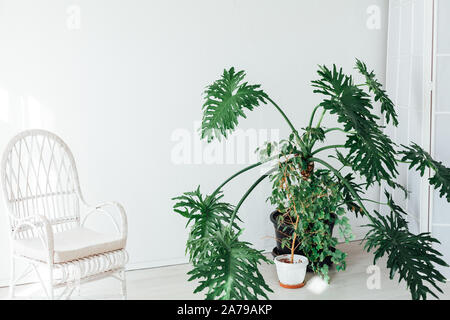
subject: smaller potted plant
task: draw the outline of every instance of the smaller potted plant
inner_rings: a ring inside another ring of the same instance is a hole
[[[304,280],[308,263],[308,259],[304,256],[293,254],[295,255],[280,255],[274,258],[275,263],[280,286],[284,288],[292,289],[304,287],[305,282]]]
[[[283,254],[279,255],[274,258],[275,263],[280,286],[286,288],[292,289],[304,287],[305,281],[305,276],[308,264],[308,259],[304,256],[295,253],[300,243],[297,237],[298,236],[301,223],[300,217],[300,213],[297,209],[295,198],[297,194],[288,182],[292,179],[296,180],[292,174],[292,169],[295,165],[292,160],[283,163],[279,161],[278,166],[280,174],[273,177],[273,190],[272,197],[268,199],[278,204],[278,209],[280,213],[277,219],[277,223],[281,233],[285,235],[281,241],[281,248],[288,248],[291,254]]]
[[[270,156],[274,148],[279,148],[278,152],[281,156],[278,161],[278,169],[271,175],[272,187],[272,194],[268,199],[272,205],[276,205],[276,232],[284,236],[277,239],[283,252],[289,251],[289,253],[281,254],[274,258],[281,287],[289,288],[300,288],[305,284],[304,279],[307,268],[321,275],[325,280],[329,281],[328,270],[330,263],[335,263],[338,271],[345,269],[345,258],[346,254],[335,248],[337,240],[333,235],[333,228],[335,224],[339,226],[340,233],[347,240],[351,239],[352,235],[344,210],[339,207],[342,199],[338,184],[331,176],[329,170],[323,169],[314,170],[314,165],[305,161],[300,157],[288,157],[292,152],[292,138],[282,141],[279,146],[272,146],[266,145],[260,152],[260,157]]]

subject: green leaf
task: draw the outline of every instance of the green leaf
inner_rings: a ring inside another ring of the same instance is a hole
[[[437,298],[436,293],[431,290],[433,288],[442,293],[442,291],[437,285],[438,282],[445,282],[446,278],[435,268],[435,265],[448,266],[440,257],[442,256],[437,250],[433,249],[433,244],[437,244],[440,242],[429,235],[429,233],[412,234],[408,229],[406,220],[398,212],[392,211],[387,216],[383,216],[375,211],[376,219],[366,226],[371,228],[365,238],[365,249],[369,252],[374,248],[374,264],[382,257],[387,255],[387,268],[390,269],[390,277],[392,280],[397,272],[399,275],[399,282],[405,281],[407,286],[411,293],[413,299],[426,299],[428,292]]]
[[[242,233],[236,223],[225,229],[224,224],[228,225],[234,208],[231,204],[220,201],[223,196],[220,192],[206,197],[202,195],[199,187],[193,192],[187,192],[180,196],[172,199],[177,201],[174,207],[174,211],[189,219],[187,225],[192,224],[186,249],[189,254],[193,269],[188,273],[190,277],[189,281],[200,279],[200,284],[193,293],[196,293],[208,288],[206,299],[257,299],[261,297],[267,298],[266,291],[271,291],[265,282],[257,267],[262,262],[273,263],[264,257],[261,252],[251,248],[250,243],[238,241],[238,236]]]
[[[370,73],[368,70],[366,64],[358,59],[356,59],[356,69],[365,77],[367,86],[369,87],[369,91],[375,93],[375,101],[380,101],[381,105],[381,112],[385,115],[386,123],[392,122],[394,126],[398,126],[397,114],[396,114],[394,105],[390,98],[387,96],[386,92],[382,87],[381,83],[379,83],[373,70]]]
[[[325,139],[325,132],[323,128],[321,127],[308,127],[304,128],[301,128],[305,131],[304,136],[307,136],[310,140],[319,141],[323,142]]]
[[[223,221],[227,222],[232,214],[234,207],[228,203],[219,201],[224,197],[220,192],[213,196],[203,196],[200,191],[200,186],[193,192],[187,192],[180,196],[172,199],[177,201],[174,206],[174,211],[189,219],[186,226],[193,222],[186,248],[190,255],[190,261],[195,264],[200,259],[208,254],[208,247],[204,248],[203,245],[208,241],[210,237],[214,236],[220,228]],[[238,230],[238,226],[234,223],[233,227]]]
[[[222,77],[206,88],[205,95],[206,100],[203,106],[203,116],[201,128],[201,137],[204,138],[209,142],[216,138],[220,140],[222,136],[226,138],[237,126],[239,117],[247,118],[244,112],[245,109],[251,111],[261,103],[265,103],[267,96],[263,91],[259,89],[261,85],[250,85],[246,82],[243,82],[245,75],[244,71],[235,72],[233,67],[228,70],[224,70]]]
[[[406,216],[407,214],[404,210],[393,201],[393,198],[391,194],[386,190],[385,189],[384,193],[387,200],[387,204],[391,211],[397,214]]]
[[[357,201],[352,194],[351,191],[347,185],[343,183],[338,180],[339,185],[340,189],[340,193],[342,194],[344,200],[343,202],[349,211],[354,212],[357,217],[358,214],[363,215],[363,210],[357,202]],[[354,182],[355,178],[352,173],[348,173],[344,178],[348,183],[354,192],[358,195],[363,193],[363,191],[359,185]]]
[[[382,132],[383,127],[379,126],[377,122],[380,118],[372,113],[373,108],[370,96],[354,84],[351,76],[344,75],[341,69],[337,70],[335,64],[332,71],[325,66],[320,66],[318,73],[321,78],[315,81],[312,81],[315,93],[320,93],[327,96],[320,105],[331,113],[338,115],[338,122],[343,124],[345,131],[356,133],[348,133],[345,147],[349,150],[346,158],[348,163],[350,163],[354,171],[358,172],[365,177],[367,182],[366,187],[372,185],[375,181],[380,182],[381,180],[390,181],[395,178],[398,173],[396,168],[397,164],[395,157],[394,144],[388,136]]]
[[[435,160],[425,151],[421,147],[415,143],[412,143],[410,147],[402,145],[405,149],[402,153],[403,155],[402,161],[406,161],[410,162],[409,169],[416,167],[416,170],[420,171],[421,176],[423,176],[427,167],[435,172],[429,179],[429,183],[434,186],[435,189],[439,191],[440,197],[445,196],[448,202],[450,202],[450,169],[444,166],[442,163]]]
[[[268,299],[266,291],[273,292],[267,285],[258,269],[258,265],[263,262],[272,263],[272,261],[267,259],[260,251],[251,248],[249,243],[237,240],[240,232],[236,234],[228,229],[222,228],[215,233],[210,242],[211,248],[211,253],[208,259],[204,259],[194,266],[194,268],[188,273],[190,277],[189,281],[195,280],[199,280],[200,283],[193,293],[201,292],[207,288],[206,297],[209,300],[213,299],[230,300],[253,300],[262,297]]]

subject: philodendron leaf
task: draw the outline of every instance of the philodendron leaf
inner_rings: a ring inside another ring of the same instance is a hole
[[[367,85],[370,91],[374,93],[375,97],[375,101],[380,101],[381,105],[381,112],[385,115],[386,119],[386,123],[390,123],[392,121],[393,125],[396,126],[398,125],[397,115],[395,111],[395,107],[391,99],[387,95],[381,84],[376,78],[374,71],[369,72],[365,63],[357,59],[355,68],[365,77]]]
[[[315,140],[323,142],[325,139],[325,132],[323,128],[319,127],[315,128],[316,127],[308,127],[304,128],[301,128],[306,131],[304,135],[313,140]]]
[[[438,189],[441,197],[445,196],[448,202],[450,202],[450,168],[445,167],[441,162],[435,160],[425,151],[421,147],[415,143],[412,143],[411,146],[407,146],[401,145],[406,149],[400,153],[404,154],[403,155],[402,161],[406,161],[410,162],[409,169],[416,167],[416,170],[420,171],[420,175],[423,176],[426,168],[432,169],[434,173],[429,179],[430,186],[432,184],[437,191]]]
[[[200,283],[193,293],[201,292],[206,289],[206,298],[209,300],[213,299],[232,300],[253,300],[259,297],[268,298],[266,292],[273,292],[266,284],[257,266],[263,262],[272,263],[272,261],[267,259],[260,251],[251,248],[249,243],[237,240],[240,234],[226,228],[221,228],[210,239],[211,253],[208,259],[203,259],[197,263],[189,273],[190,277],[189,281],[195,280],[199,280]]]
[[[221,202],[222,194],[218,193],[206,196],[202,195],[198,187],[194,192],[187,192],[180,196],[172,199],[177,201],[174,207],[174,211],[189,219],[187,225],[192,224],[186,249],[188,251],[193,268],[188,274],[191,280],[199,280],[200,284],[193,293],[200,292],[207,288],[206,299],[256,299],[260,297],[267,298],[266,292],[271,291],[258,270],[258,265],[263,262],[272,263],[261,252],[250,247],[250,243],[239,241],[240,230],[235,222],[231,228],[223,226],[228,226],[234,207],[227,203]]]
[[[246,82],[244,82],[245,72],[241,71],[236,72],[233,67],[228,70],[224,70],[222,77],[207,88],[205,92],[205,102],[203,106],[203,116],[201,128],[201,137],[204,138],[209,142],[216,138],[220,140],[222,136],[226,138],[237,126],[239,117],[246,118],[245,109],[251,111],[261,103],[265,103],[265,99],[269,97],[260,89],[260,85],[250,85]]]
[[[347,185],[339,182],[340,192],[344,201],[343,202],[349,211],[353,212],[356,216],[364,214],[363,210],[360,206]],[[364,192],[359,185],[355,182],[355,178],[352,173],[348,173],[344,178],[348,183],[350,187],[358,196]]]
[[[445,282],[446,278],[436,269],[435,265],[448,266],[441,258],[442,254],[433,248],[433,244],[439,244],[439,241],[432,237],[427,233],[413,234],[408,230],[407,223],[401,213],[392,210],[389,215],[383,216],[375,211],[376,218],[371,223],[367,225],[370,229],[365,238],[365,249],[369,252],[374,248],[374,265],[382,256],[387,256],[387,268],[390,269],[390,277],[392,280],[397,272],[399,276],[399,282],[404,280],[411,293],[413,299],[426,299],[428,293],[436,297],[436,293],[431,290],[433,288],[442,293],[442,291],[437,285],[438,282]]]
[[[326,97],[320,105],[332,114],[336,114],[338,122],[343,124],[344,130],[348,132],[345,146],[348,151],[346,158],[346,162],[350,163],[352,168],[366,178],[366,188],[375,182],[390,181],[394,179],[398,173],[396,168],[397,164],[395,156],[395,145],[389,137],[382,132],[383,127],[378,124],[379,117],[372,112],[373,108],[370,96],[353,83],[352,77],[346,75],[334,65],[332,71],[325,66],[320,66],[318,72],[320,79],[312,82],[315,88],[314,92],[323,94]]]
[[[190,231],[186,249],[189,253],[191,262],[195,264],[200,259],[209,255],[210,246],[208,244],[209,239],[220,229],[222,222],[227,223],[230,218],[234,208],[231,204],[221,201],[223,196],[221,192],[214,195],[203,196],[200,191],[200,186],[193,192],[186,192],[181,196],[171,199],[177,201],[174,206],[174,211],[189,219],[187,225],[193,223]],[[237,231],[239,228],[234,222],[233,226]]]

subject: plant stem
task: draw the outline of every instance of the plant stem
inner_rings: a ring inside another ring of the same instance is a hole
[[[314,117],[316,112],[319,107],[321,107],[321,105],[317,105],[313,110],[311,115],[308,127],[311,128]]]
[[[233,223],[237,213],[242,204],[248,196],[258,184],[273,172],[277,170],[279,168],[271,168],[267,173],[263,175],[251,186],[240,200],[236,207],[235,208],[230,219],[230,222],[228,227],[231,227]],[[213,195],[217,193],[226,183],[230,181],[234,178],[242,173],[262,164],[265,162],[260,162],[258,163],[253,165],[245,168],[240,171],[229,178],[223,183],[214,191]],[[278,156],[279,155],[276,155],[264,161],[266,162],[271,160]],[[294,158],[296,157],[295,155]]]
[[[290,213],[288,216],[294,226],[294,234],[292,240],[290,250],[291,248],[291,253],[290,262],[294,264],[294,253],[296,248],[295,243],[295,242],[297,235],[297,231],[299,220],[299,215],[296,208],[295,201],[292,201],[292,196],[289,190],[287,180],[287,165],[284,170],[283,177],[283,182],[281,186],[282,190],[286,191],[289,202],[292,202],[293,206],[288,209],[289,211],[293,210],[296,216],[296,221],[294,224],[292,221]]]
[[[280,113],[286,121],[290,127],[297,139],[297,140],[301,147],[304,153],[305,152],[306,154],[306,146],[300,137],[298,132],[291,122],[287,116],[283,111],[271,98],[267,97],[267,100],[271,102],[274,106]]]
[[[318,123],[316,127],[317,128],[319,128],[326,112],[325,108],[322,113]]]
[[[335,128],[330,128],[324,131],[325,134],[329,132],[335,131],[339,131],[349,134],[356,133],[353,131],[347,131],[343,129],[338,127],[333,127]]]
[[[313,152],[312,151],[312,155],[313,155],[322,151],[329,149],[341,148],[345,148],[345,145],[328,145],[330,146],[325,146],[321,148],[317,149]]]
[[[227,179],[220,185],[216,188],[216,190],[212,193],[211,197],[215,196],[226,184],[236,177],[245,172],[261,165],[270,160],[266,160],[268,161],[260,162],[256,163],[245,168],[239,171],[231,176]]]
[[[388,203],[384,203],[380,202],[370,199],[365,198],[361,198],[362,201],[366,201],[382,205],[389,205]]]
[[[310,120],[308,128],[311,129],[314,117],[316,112],[321,105],[317,105],[313,110]],[[314,145],[316,141],[316,139],[311,139],[313,140],[309,141],[309,132],[311,131],[308,131],[308,148],[309,152],[310,152]],[[322,113],[316,128],[319,128],[324,116],[326,112],[325,108]]]
[[[297,216],[295,224],[294,233],[292,242],[291,247],[291,257],[290,259],[291,263],[294,263],[294,253],[296,248],[295,247],[295,242],[297,235],[297,229],[299,221],[299,215],[297,212]]]
[[[255,181],[252,185],[246,192],[240,200],[234,210],[231,216],[230,221],[228,227],[229,229],[232,226],[237,213],[242,204],[257,185],[262,181],[274,171],[277,169],[271,169],[270,171],[263,175]]]
[[[297,136],[298,132],[293,125],[287,116],[283,111],[272,99],[268,97],[267,99],[268,99],[280,113],[286,121],[290,127],[293,132],[294,132]]]
[[[224,181],[221,185],[219,185],[216,189],[211,195],[211,197],[217,194],[225,185],[236,177],[243,173],[270,161],[278,157],[279,156],[278,154],[264,160],[244,168],[241,170],[237,172]]]

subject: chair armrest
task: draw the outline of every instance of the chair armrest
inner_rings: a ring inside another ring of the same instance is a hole
[[[114,202],[105,202],[94,206],[89,206],[89,210],[81,222],[81,226],[84,225],[88,217],[95,213],[101,214],[105,214],[110,217],[117,231],[121,236],[122,239],[126,239],[128,231],[127,218],[126,213],[124,207],[120,203]],[[112,207],[117,209],[119,213],[121,220],[121,226],[118,225],[112,214],[108,211],[104,209],[108,207]]]
[[[26,228],[30,228],[34,230],[36,234],[40,239],[45,249],[47,249],[48,255],[48,263],[53,264],[54,260],[54,236],[52,228],[50,223],[46,217],[42,215],[35,215],[22,219],[15,219],[16,223],[12,233],[12,239],[15,240],[17,233],[21,231]],[[12,245],[14,246],[14,241]]]

